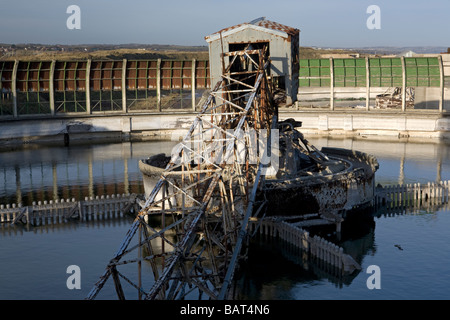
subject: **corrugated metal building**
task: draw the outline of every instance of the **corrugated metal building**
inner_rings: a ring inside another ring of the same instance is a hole
[[[299,72],[299,36],[300,30],[295,28],[289,27],[276,22],[270,21],[262,17],[247,23],[244,23],[223,29],[215,33],[205,37],[209,47],[209,53],[211,77],[212,86],[220,80],[222,70],[221,53],[224,52],[243,50],[247,44],[251,44],[251,48],[256,49],[261,48],[265,44],[269,44],[269,51],[271,59],[271,75],[275,83],[280,88],[286,90],[286,104],[291,104],[297,100]],[[225,64],[229,63],[226,59]]]

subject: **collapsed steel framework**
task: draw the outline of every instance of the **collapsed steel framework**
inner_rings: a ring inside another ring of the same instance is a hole
[[[249,151],[242,159],[242,150],[250,151],[252,142],[248,135],[241,134],[247,130],[255,130],[259,135],[264,131],[268,137],[277,124],[277,110],[273,102],[269,73],[270,63],[267,47],[251,51],[248,46],[244,50],[222,53],[223,76],[211,92],[182,142],[178,144],[156,185],[129,229],[117,252],[108,264],[105,271],[86,298],[95,299],[109,278],[113,278],[114,288],[119,299],[125,299],[124,281],[136,289],[139,299],[162,299],[167,300],[193,298],[226,299],[230,297],[233,276],[240,259],[246,256],[245,244],[248,239],[247,225],[250,218],[259,214],[266,203],[255,201],[257,192],[264,182],[264,171],[268,168],[261,163],[259,154],[254,162],[249,161]],[[129,265],[137,265],[138,272],[133,268]],[[156,219],[159,227],[154,227]],[[269,152],[267,146],[263,152]],[[147,291],[145,286],[152,286]]]

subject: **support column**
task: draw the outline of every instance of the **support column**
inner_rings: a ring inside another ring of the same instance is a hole
[[[442,169],[443,155],[442,150],[441,152],[438,148],[437,168],[436,182],[439,183],[442,181]]]
[[[11,86],[12,90],[13,102],[13,117],[16,118],[18,117],[17,95],[17,73],[19,61],[17,60],[15,60],[13,68],[12,77],[12,81]]]
[[[52,162],[52,168],[53,186],[53,200],[55,200],[59,199],[58,191],[58,187],[57,170],[57,166],[56,162]]]
[[[128,158],[124,158],[124,192],[125,194],[129,194],[130,192],[129,175],[128,170]]]
[[[92,114],[91,109],[90,90],[90,77],[91,63],[91,59],[89,59],[87,60],[86,69],[86,81],[85,79],[86,85],[85,84],[86,88],[86,113],[88,114]]]
[[[93,157],[92,153],[89,153],[88,158],[88,187],[89,197],[93,197],[95,196],[94,187],[93,168]]]
[[[440,54],[438,57],[439,68],[440,74],[440,88],[439,107],[439,112],[441,113],[443,112],[444,98],[444,71],[442,57]]]
[[[366,72],[366,111],[369,111],[370,103],[370,73],[369,62],[369,58],[367,57],[365,58]]]
[[[196,90],[196,59],[193,59],[192,61],[192,65],[191,82],[191,86],[192,110],[195,111],[196,105],[195,96]]]
[[[402,108],[402,112],[405,112],[406,110],[406,75],[405,58],[401,56],[402,72]]]
[[[122,70],[122,84],[121,82],[122,90],[122,109],[124,113],[127,113],[127,108],[126,89],[126,75],[127,59],[123,59]]]
[[[53,59],[50,66],[49,83],[49,99],[51,115],[54,116],[55,114],[55,108],[54,89],[54,77],[55,65],[56,61],[54,60]]]
[[[157,89],[156,87],[157,93],[157,108],[160,113],[161,111],[161,59],[158,59],[157,62],[157,76],[156,83]]]
[[[334,67],[333,58],[330,58],[330,110],[334,110]]]

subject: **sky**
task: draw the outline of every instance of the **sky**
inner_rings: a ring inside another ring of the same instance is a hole
[[[386,0],[316,0],[312,1],[286,0],[169,0],[161,1],[137,0],[0,0],[0,43],[16,44],[23,43],[58,44],[125,44],[129,43],[186,45],[199,46],[206,45],[204,37],[221,29],[261,17],[300,29],[300,46],[331,47],[406,46],[435,46],[450,47],[450,0],[408,0]],[[69,29],[66,21],[72,18],[73,12],[65,12],[71,4],[80,7],[79,24],[82,29]],[[379,29],[369,29],[366,22],[373,18],[374,11],[367,13],[367,8],[375,4],[379,9]]]

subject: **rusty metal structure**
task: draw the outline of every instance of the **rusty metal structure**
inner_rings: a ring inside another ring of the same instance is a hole
[[[222,53],[222,60],[229,59],[228,67],[223,63],[222,77],[210,93],[188,132],[171,157],[169,162],[161,173],[159,180],[132,224],[117,252],[109,262],[104,272],[86,299],[95,299],[111,277],[118,299],[126,299],[126,294],[123,285],[127,283],[136,289],[139,299],[177,299],[194,298],[224,299],[228,298],[231,281],[239,260],[244,257],[249,219],[260,212],[265,202],[256,202],[256,195],[264,180],[264,165],[259,161],[250,163],[248,153],[244,161],[235,161],[238,152],[250,149],[250,140],[239,133],[253,128],[257,132],[265,130],[270,134],[277,124],[277,107],[272,104],[271,85],[267,73],[270,63],[267,46],[252,51],[247,47],[242,50]],[[156,218],[161,227],[156,228],[153,223]]]
[[[145,198],[140,205],[141,209],[124,238],[118,250],[86,299],[95,299],[105,287],[112,283],[118,299],[126,299],[130,292],[127,287],[135,288],[138,298],[151,300],[196,299],[227,299],[233,297],[231,289],[236,268],[247,253],[251,225],[263,225],[274,214],[279,225],[291,224],[289,231],[313,246],[314,242],[300,227],[335,225],[338,233],[348,211],[371,204],[375,195],[374,174],[378,167],[376,159],[363,153],[331,148],[319,150],[309,143],[297,129],[302,123],[291,119],[278,121],[278,106],[274,93],[274,79],[271,75],[274,46],[270,47],[270,41],[254,42],[243,41],[220,52],[221,78],[202,101],[201,108],[183,139],[173,150],[170,157],[160,154],[139,163],[140,169],[144,176]],[[267,25],[255,26],[265,21],[261,19],[245,25],[242,30],[259,31]],[[157,179],[150,191],[145,180],[147,175],[156,175]],[[346,257],[331,244],[326,252]],[[270,28],[280,27],[271,23]]]

